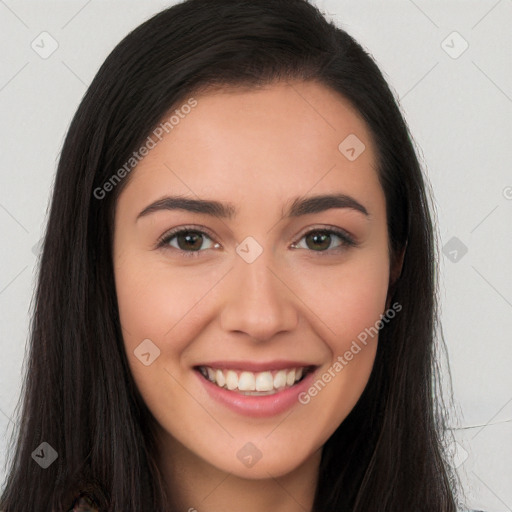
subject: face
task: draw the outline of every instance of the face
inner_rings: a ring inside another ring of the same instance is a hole
[[[378,335],[361,344],[361,333],[378,322],[385,311],[390,272],[385,198],[377,176],[375,147],[365,123],[346,100],[318,83],[305,82],[274,85],[258,90],[226,90],[195,96],[197,105],[140,161],[118,199],[115,216],[114,257],[115,282],[126,353],[136,385],[158,425],[168,448],[219,469],[249,479],[284,475],[299,467],[319,450],[356,404],[369,378],[377,349]],[[190,201],[216,201],[225,209],[201,206]],[[310,200],[318,196],[339,196],[337,200]],[[180,195],[181,203],[169,200]]]

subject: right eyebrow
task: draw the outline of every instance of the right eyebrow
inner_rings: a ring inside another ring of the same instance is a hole
[[[223,218],[231,218],[236,215],[236,207],[230,203],[225,204],[214,200],[194,199],[181,196],[166,196],[152,203],[142,210],[137,217],[137,219],[157,211],[166,210],[184,210],[194,213],[198,213]]]

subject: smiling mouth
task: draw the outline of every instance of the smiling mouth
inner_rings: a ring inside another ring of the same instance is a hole
[[[310,366],[291,368],[278,370],[257,372],[244,371],[232,369],[222,369],[205,366],[194,367],[205,379],[219,387],[245,395],[252,396],[262,396],[275,394],[292,387],[296,385],[317,367]]]

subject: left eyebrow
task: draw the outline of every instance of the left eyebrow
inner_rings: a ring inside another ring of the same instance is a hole
[[[145,207],[138,215],[137,219],[157,211],[166,210],[181,210],[223,218],[232,219],[237,213],[237,208],[231,203],[223,203],[215,200],[195,199],[189,198],[182,196],[166,196]],[[342,208],[351,209],[359,212],[368,217],[370,216],[366,208],[359,202],[351,196],[343,194],[335,194],[333,195],[322,195],[307,197],[298,197],[293,200],[287,210],[281,212],[284,218],[296,217],[304,215],[319,213],[334,208]]]
[[[286,213],[283,212],[283,217],[295,217],[303,215],[319,213],[334,208],[345,208],[354,210],[363,214],[367,217],[370,217],[370,215],[365,207],[359,202],[351,196],[344,194],[335,194],[333,195],[321,195],[308,197],[304,198],[298,197],[294,199]]]

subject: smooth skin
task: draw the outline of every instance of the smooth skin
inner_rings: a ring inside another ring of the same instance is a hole
[[[279,82],[260,89],[220,89],[194,96],[198,104],[133,170],[116,206],[113,259],[117,297],[127,356],[136,385],[159,426],[159,467],[180,511],[217,512],[228,510],[294,512],[312,509],[322,446],[351,411],[364,390],[374,362],[378,340],[376,336],[306,405],[297,402],[291,409],[270,418],[248,418],[210,399],[193,366],[215,360],[269,361],[278,359],[306,361],[318,366],[317,375],[323,375],[366,327],[373,326],[385,312],[390,275],[385,197],[377,176],[374,144],[365,123],[346,99],[316,82]],[[167,195],[179,195],[196,199],[210,199],[231,204],[239,212],[231,219],[180,210],[158,210],[139,217],[144,208]],[[291,218],[283,216],[294,198],[337,193],[351,196],[366,208],[368,216],[352,208],[336,208]],[[351,133],[367,146],[360,156],[351,162],[337,147]],[[150,339],[160,350],[159,357],[146,367],[133,352],[144,339]],[[175,227],[191,228],[205,234],[193,243],[178,235],[157,248],[159,239]],[[264,251],[249,264],[235,250],[250,235]],[[255,465],[247,468],[236,455],[250,441],[263,455]],[[358,245],[347,245],[336,235],[318,242],[318,231],[334,227],[347,232]]]

